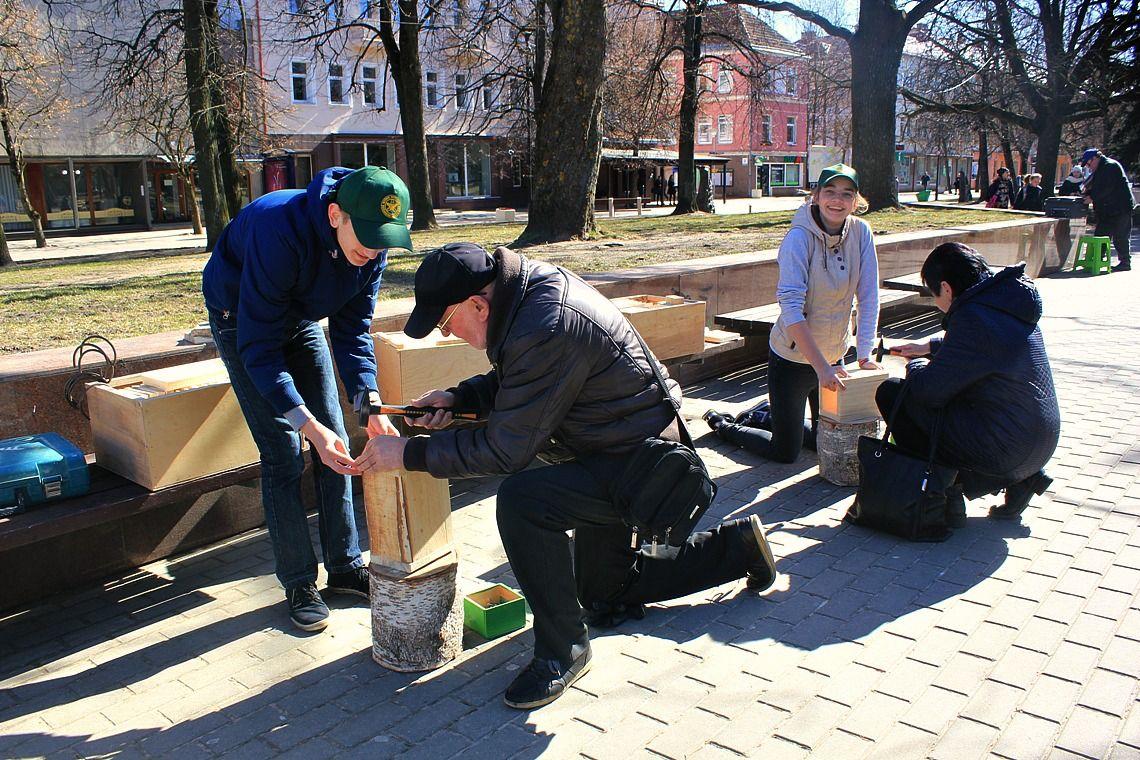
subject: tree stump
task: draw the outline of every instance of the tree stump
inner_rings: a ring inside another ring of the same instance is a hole
[[[374,562],[370,564],[373,659],[382,666],[400,672],[412,672],[429,670],[442,666],[462,652],[463,626],[462,598],[457,589],[458,562],[452,553],[440,560],[412,573],[406,573]]]
[[[857,454],[858,440],[862,435],[875,436],[879,434],[879,419],[851,422],[835,422],[821,416],[818,421],[816,444],[820,476],[833,484],[843,486],[856,486],[859,482],[859,464]]]

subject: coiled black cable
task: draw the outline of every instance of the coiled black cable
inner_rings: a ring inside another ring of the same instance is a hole
[[[64,385],[64,396],[69,405],[81,412],[85,418],[90,419],[86,399],[86,387],[88,383],[108,383],[114,378],[117,370],[117,352],[112,342],[103,336],[96,334],[90,334],[84,338],[73,352],[72,363],[75,371]],[[85,362],[92,354],[102,358],[102,366],[97,369],[83,367]]]

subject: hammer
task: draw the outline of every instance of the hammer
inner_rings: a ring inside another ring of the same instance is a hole
[[[379,414],[415,418],[427,416],[439,411],[450,412],[455,419],[474,421],[479,419],[478,412],[461,408],[378,404],[366,399],[358,411],[360,427],[367,427],[369,416]]]

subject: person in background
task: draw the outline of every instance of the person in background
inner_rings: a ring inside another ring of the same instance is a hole
[[[967,203],[972,201],[972,195],[969,181],[964,171],[960,170],[954,182],[954,188],[958,191],[959,197],[959,203]]]
[[[990,185],[987,191],[987,207],[1006,209],[1010,208],[1014,197],[1014,188],[1008,168],[1002,167],[998,169],[998,176]]]
[[[1082,192],[1087,201],[1092,204],[1096,219],[1094,235],[1112,238],[1118,261],[1112,268],[1113,272],[1130,271],[1130,244],[1134,199],[1129,182],[1121,164],[1105,155],[1095,147],[1084,152],[1080,163],[1093,173],[1084,183]]]
[[[273,191],[252,201],[224,228],[204,269],[202,286],[214,341],[261,456],[261,489],[267,527],[274,554],[277,578],[284,587],[291,621],[301,630],[318,631],[327,627],[329,611],[316,586],[318,572],[301,491],[304,440],[310,443],[321,550],[331,592],[369,598],[369,579],[360,550],[349,477],[357,472],[349,452],[332,360],[349,396],[359,406],[377,387],[377,370],[370,329],[388,249],[412,249],[406,222],[410,196],[402,180],[386,168],[370,166],[355,171],[337,166],[318,173],[305,189]],[[367,425],[369,436],[398,434],[386,418],[373,415]],[[328,344],[319,321],[328,318]]]
[[[1060,414],[1050,366],[1039,325],[1043,305],[1036,287],[1024,274],[1024,263],[992,273],[984,259],[973,248],[954,241],[937,246],[928,256],[921,270],[922,283],[933,293],[936,306],[944,313],[944,337],[892,347],[891,352],[909,358],[906,380],[889,379],[880,385],[875,398],[884,419],[892,419],[892,434],[899,445],[925,459],[930,449],[930,438],[938,413],[943,414],[935,461],[960,468],[958,488],[947,506],[947,518],[952,527],[962,527],[966,518],[965,499],[1005,489],[1004,504],[991,508],[989,515],[996,519],[1018,519],[1034,494],[1043,494],[1053,481],[1042,470],[1055,451],[1059,439]],[[904,395],[898,413],[891,417],[900,393]]]
[[[704,419],[719,436],[772,460],[793,463],[803,447],[814,449],[818,410],[818,388],[840,389],[847,374],[841,363],[849,347],[852,306],[857,305],[857,358],[860,369],[878,368],[871,358],[879,319],[879,270],[871,226],[854,214],[867,206],[860,193],[857,171],[842,163],[822,169],[809,203],[799,207],[778,252],[779,277],[776,294],[781,313],[770,334],[768,378],[770,414],[766,422],[768,429],[747,429],[745,438],[738,435],[740,426],[729,416],[707,411]],[[805,426],[805,406],[811,406],[811,423]]]
[[[1044,193],[1040,185],[1042,177],[1040,173],[1032,173],[1027,175],[1023,185],[1015,200],[1014,208],[1018,210],[1035,211],[1040,212],[1044,210]]]
[[[1085,178],[1085,174],[1080,164],[1075,164],[1072,169],[1060,186],[1057,194],[1061,196],[1074,196],[1081,195],[1081,187]]]

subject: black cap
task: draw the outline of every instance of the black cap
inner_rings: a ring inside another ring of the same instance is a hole
[[[415,275],[415,306],[404,328],[404,333],[413,338],[423,338],[436,328],[449,306],[460,303],[477,293],[494,280],[497,272],[495,258],[483,248],[473,243],[459,242],[445,245],[426,254]]]

